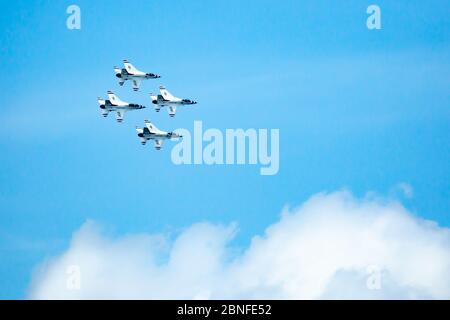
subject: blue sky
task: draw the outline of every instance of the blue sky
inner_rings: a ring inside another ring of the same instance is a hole
[[[375,1],[382,9],[382,31],[369,31],[366,27],[366,9],[373,1],[282,1],[76,1],[82,13],[82,30],[69,31],[66,27],[68,1],[2,1],[0,25],[0,58],[2,62],[0,134],[0,298],[24,298],[29,285],[33,268],[44,259],[56,255],[66,248],[73,232],[89,218],[100,223],[113,234],[148,232],[176,233],[183,228],[198,221],[237,222],[240,230],[233,244],[242,246],[276,220],[285,205],[296,206],[314,193],[347,188],[359,196],[371,190],[388,196],[399,182],[409,183],[414,190],[414,197],[401,200],[412,211],[443,226],[450,226],[450,126],[450,26],[448,1]],[[277,176],[260,176],[258,166],[174,166],[170,160],[171,143],[166,143],[160,153],[151,146],[141,147],[133,129],[146,118],[153,120],[161,129],[192,128],[194,120],[202,120],[204,128],[280,128],[280,170]],[[190,110],[181,110],[173,120],[164,111],[157,115],[151,108],[127,114],[123,125],[101,117],[95,98],[112,89],[124,100],[150,106],[149,92],[155,91],[163,83],[175,94],[195,99],[200,103]],[[129,58],[138,68],[162,75],[161,79],[144,82],[139,93],[133,93],[129,84],[119,88],[112,67]]]

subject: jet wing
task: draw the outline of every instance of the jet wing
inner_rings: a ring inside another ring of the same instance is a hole
[[[101,113],[103,117],[107,117],[109,113],[109,111],[105,109],[101,109]]]
[[[169,115],[170,117],[174,117],[176,113],[176,106],[170,105],[168,109]]]
[[[160,150],[162,146],[163,142],[163,140],[161,139],[155,139],[154,142],[155,142],[155,146],[156,150]]]
[[[116,116],[117,122],[121,123],[123,121],[124,117],[125,110],[124,112],[124,110],[121,110],[117,111],[117,118]]]
[[[140,87],[141,81],[142,80],[137,79],[133,79],[132,81],[133,85],[133,89],[134,91],[138,91]]]

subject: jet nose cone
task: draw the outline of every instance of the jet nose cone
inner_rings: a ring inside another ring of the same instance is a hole
[[[147,79],[153,79],[160,78],[160,76],[156,74],[151,73],[147,73],[146,76]]]

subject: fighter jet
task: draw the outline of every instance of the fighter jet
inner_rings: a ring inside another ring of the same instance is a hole
[[[123,60],[125,68],[114,67],[114,69],[116,76],[119,80],[119,86],[123,86],[124,82],[128,80],[132,81],[134,91],[138,91],[142,80],[153,79],[160,78],[160,76],[152,73],[146,73],[138,70],[130,63],[126,60]]]
[[[103,117],[107,117],[110,112],[117,112],[117,122],[121,123],[123,120],[125,112],[131,110],[136,110],[145,108],[145,106],[126,102],[120,100],[113,92],[109,91],[107,93],[109,99],[105,100],[98,97],[98,101]]]
[[[175,116],[177,106],[190,105],[198,104],[197,102],[187,99],[183,99],[175,97],[163,86],[160,86],[160,94],[158,95],[150,94],[152,102],[155,106],[156,112],[159,112],[161,107],[168,107],[168,111],[171,118]]]
[[[149,121],[145,119],[145,127],[143,128],[136,127],[137,134],[141,141],[141,144],[144,145],[146,144],[147,140],[154,140],[156,150],[160,150],[162,145],[163,141],[167,139],[182,138],[182,136],[177,134],[173,132],[165,132],[160,130],[153,124]]]

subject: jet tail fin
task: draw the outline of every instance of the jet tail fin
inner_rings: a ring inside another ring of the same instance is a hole
[[[116,66],[114,66],[114,71],[116,75],[119,74],[123,73],[122,72],[122,69]]]
[[[127,59],[123,60],[124,65],[127,72],[133,75],[138,75],[136,74],[144,75],[145,73],[141,71],[140,71],[132,65]]]
[[[167,100],[172,100],[177,98],[173,96],[164,86],[160,86],[160,92],[164,99]]]
[[[156,103],[158,99],[157,95],[156,95],[152,93],[150,93],[150,97],[153,103]]]
[[[152,123],[148,120],[145,120],[145,125],[150,132],[153,133],[159,131],[159,129]]]
[[[105,104],[105,100],[100,98],[101,97],[97,97],[98,104],[100,105],[104,105]]]
[[[108,91],[107,93],[110,100],[112,104],[118,105],[119,104],[123,103],[123,101],[115,95],[112,91]]]

